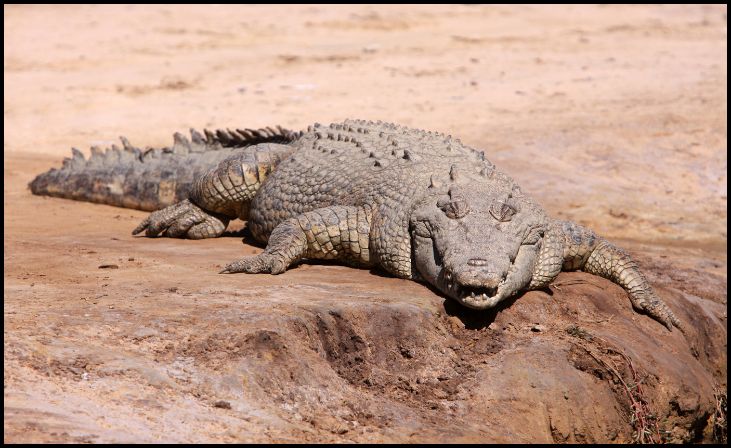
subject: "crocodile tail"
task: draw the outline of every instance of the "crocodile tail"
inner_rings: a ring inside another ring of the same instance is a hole
[[[279,127],[275,128],[205,131],[201,133],[191,129],[190,139],[179,133],[174,134],[174,143],[171,147],[142,149],[134,146],[124,137],[120,137],[122,146],[114,145],[104,151],[96,147],[91,147],[91,155],[87,160],[77,148],[72,148],[72,157],[64,159],[62,167],[58,169],[54,168],[36,177],[29,185],[31,193],[150,211],[160,209],[187,198],[194,180],[237,150],[259,143],[290,143],[301,136],[301,132],[294,132]]]

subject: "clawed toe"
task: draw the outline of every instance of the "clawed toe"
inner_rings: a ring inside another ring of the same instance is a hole
[[[670,332],[675,327],[684,333],[685,331],[681,321],[677,318],[669,307],[658,297],[650,290],[640,294],[630,294],[630,298],[636,308],[647,314],[665,326]]]
[[[180,215],[184,213],[188,205],[190,205],[189,201],[185,200],[178,203],[152,213],[135,228],[132,232],[133,236],[145,231],[145,236],[152,237],[156,236],[161,232],[166,231],[175,221]]]
[[[152,213],[133,230],[132,234],[136,235],[144,230],[147,237],[155,237],[161,234],[166,237],[200,239],[220,236],[225,230],[229,220],[225,217],[208,213],[188,200],[185,200],[166,208]]]
[[[132,231],[132,235],[136,235],[146,229],[150,222],[150,217],[149,217],[144,220]]]
[[[277,259],[276,257],[266,253],[263,253],[256,256],[243,258],[227,265],[219,274],[244,273],[264,273],[279,274],[285,270],[284,263]]]
[[[243,259],[238,260],[227,265],[223,270],[218,273],[222,274],[227,273],[229,274],[236,273],[257,273],[262,272],[264,267],[257,257],[248,257]]]

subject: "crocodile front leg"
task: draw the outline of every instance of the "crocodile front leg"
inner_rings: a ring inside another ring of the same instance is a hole
[[[534,272],[531,289],[547,286],[560,271],[570,271],[579,270],[606,278],[623,287],[628,294],[630,300],[635,308],[646,313],[666,326],[670,331],[674,326],[683,331],[682,324],[667,305],[659,298],[637,265],[624,250],[599,237],[591,230],[572,222],[554,221],[546,233]]]
[[[371,221],[371,214],[365,208],[352,206],[332,206],[314,210],[282,222],[272,231],[265,251],[257,256],[243,258],[226,266],[220,273],[263,273],[280,274],[294,263],[304,258],[332,260],[339,260],[355,266],[372,266],[369,251],[369,240]]]

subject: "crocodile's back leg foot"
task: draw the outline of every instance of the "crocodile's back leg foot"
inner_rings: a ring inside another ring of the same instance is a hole
[[[370,266],[369,248],[370,214],[363,208],[351,206],[332,206],[305,213],[281,223],[273,230],[264,252],[254,257],[247,257],[227,265],[220,273],[265,273],[278,274],[283,272],[292,264],[304,258],[339,260],[353,265]]]
[[[221,161],[217,166],[196,179],[193,184],[189,198],[159,211],[154,212],[134,230],[132,234],[137,234],[145,230],[147,236],[161,236],[196,239],[219,237],[225,230],[230,220],[238,218],[247,219],[249,204],[263,181],[282,159],[291,154],[294,149],[287,145],[265,143],[246,148]]]
[[[161,234],[168,237],[199,239],[218,237],[224,232],[229,221],[227,217],[218,214],[207,212],[186,199],[163,209],[152,213],[133,230],[132,234],[135,235],[145,231],[146,236],[153,237]]]

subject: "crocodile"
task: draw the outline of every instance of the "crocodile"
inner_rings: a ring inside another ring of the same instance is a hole
[[[685,327],[662,300],[627,252],[578,223],[553,219],[510,178],[487,159],[484,152],[470,147],[452,136],[378,121],[348,120],[328,125],[316,124],[296,133],[279,127],[253,130],[191,132],[191,140],[176,133],[173,147],[141,150],[122,138],[123,148],[113,147],[104,153],[94,147],[88,162],[77,149],[60,170],[54,169],[37,177],[30,185],[32,192],[154,211],[133,230],[132,234],[198,239],[220,237],[232,219],[245,220],[253,237],[267,246],[262,253],[227,264],[221,273],[281,273],[305,259],[332,260],[359,268],[377,268],[394,276],[426,283],[470,309],[486,310],[526,290],[545,289],[561,271],[582,271],[606,278],[624,288],[634,308],[672,329]]]

